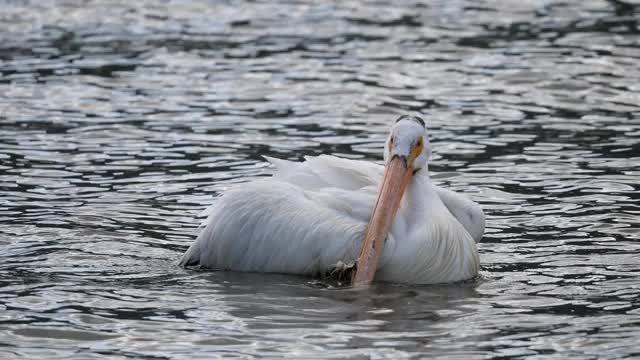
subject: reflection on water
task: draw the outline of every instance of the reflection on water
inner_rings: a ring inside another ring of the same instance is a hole
[[[0,19],[0,358],[167,358],[279,356],[332,358],[403,357],[483,358],[543,355],[561,359],[640,356],[637,340],[640,335],[640,216],[638,195],[640,170],[640,14],[636,4],[618,1],[548,2],[500,1],[496,2],[440,1],[404,5],[354,1],[310,3],[284,2],[45,2],[33,1],[4,3]],[[379,284],[366,291],[326,288],[302,277],[184,271],[175,264],[197,233],[198,215],[227,186],[271,173],[260,155],[297,159],[322,152],[378,161],[390,120],[408,110],[425,114],[434,146],[433,175],[439,183],[467,194],[484,205],[488,218],[487,234],[481,245],[482,273],[478,280],[457,284],[419,287]]]

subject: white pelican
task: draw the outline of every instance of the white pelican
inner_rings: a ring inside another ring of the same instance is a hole
[[[350,160],[332,156],[308,157],[301,163],[267,157],[277,170],[273,177],[242,184],[224,193],[211,208],[206,227],[183,256],[180,265],[235,271],[322,275],[358,263],[353,283],[366,283],[375,276],[376,281],[422,284],[450,282],[473,278],[479,270],[479,259],[476,244],[484,233],[484,214],[479,205],[460,195],[434,185],[430,180],[427,164],[431,151],[423,119],[404,115],[392,127],[384,149],[385,166],[364,161]],[[368,256],[367,243],[375,249],[377,243],[383,246],[382,253],[378,250],[367,269],[359,269],[363,256]]]

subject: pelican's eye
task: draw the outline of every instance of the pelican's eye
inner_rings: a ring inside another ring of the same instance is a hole
[[[416,141],[415,148],[416,156],[419,156],[423,149],[424,144],[422,138],[420,138]]]
[[[416,140],[410,154],[409,160],[409,164],[413,165],[416,158],[419,157],[422,152],[424,146],[423,139],[419,138],[420,139]]]

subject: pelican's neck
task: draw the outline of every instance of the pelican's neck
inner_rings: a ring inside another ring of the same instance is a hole
[[[414,175],[408,185],[406,192],[406,196],[407,202],[412,209],[423,210],[428,201],[425,201],[425,196],[431,196],[433,186],[432,185],[427,167],[425,166]]]

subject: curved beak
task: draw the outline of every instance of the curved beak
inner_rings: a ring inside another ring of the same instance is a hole
[[[368,285],[374,278],[377,268],[378,262],[384,248],[384,243],[409,181],[413,173],[412,167],[408,165],[406,157],[394,156],[387,164],[382,184],[379,191],[378,196],[367,230],[364,242],[361,249],[356,268],[352,278],[352,285],[357,286]]]

